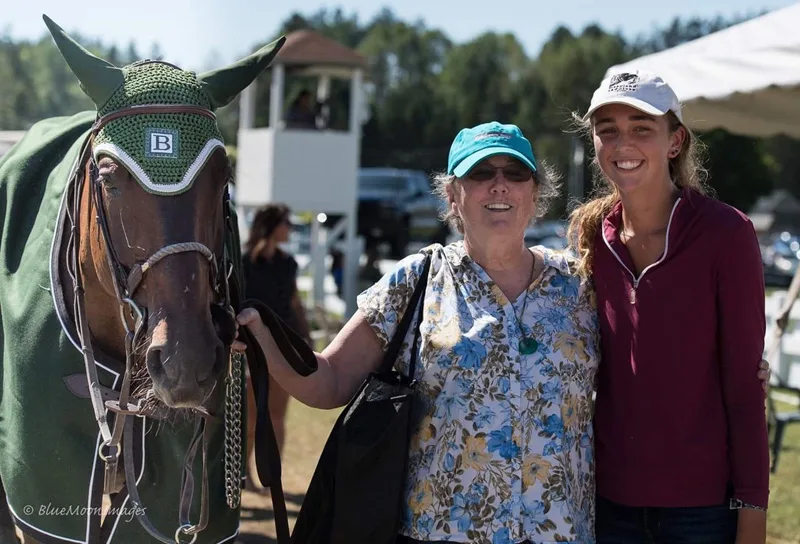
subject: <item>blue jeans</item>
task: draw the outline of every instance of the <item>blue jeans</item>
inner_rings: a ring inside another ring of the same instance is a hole
[[[730,510],[727,503],[717,506],[662,508],[630,507],[617,504],[598,496],[596,503],[596,530],[597,544],[734,544],[736,536],[738,515],[736,510]]]

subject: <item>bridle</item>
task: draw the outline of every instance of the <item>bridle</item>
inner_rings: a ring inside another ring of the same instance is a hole
[[[215,118],[213,111],[192,105],[144,105],[125,108],[96,119],[81,156],[81,164],[85,170],[77,169],[71,203],[67,210],[72,222],[67,250],[69,273],[73,281],[76,326],[83,356],[93,410],[102,438],[99,454],[104,463],[104,494],[115,491],[119,457],[122,452],[127,491],[139,521],[151,536],[166,544],[181,543],[181,534],[193,542],[208,523],[208,479],[207,455],[210,437],[209,422],[220,418],[201,408],[196,409],[196,422],[193,436],[185,456],[180,495],[179,526],[172,538],[165,536],[155,528],[147,517],[136,487],[133,452],[133,425],[135,416],[154,417],[159,415],[145,409],[141,401],[132,402],[131,391],[135,347],[146,329],[148,309],[136,303],[134,298],[147,273],[162,260],[174,255],[191,252],[198,253],[210,264],[210,279],[217,301],[212,307],[212,317],[219,322],[229,362],[225,379],[225,465],[226,499],[229,508],[238,508],[241,496],[240,474],[242,463],[241,425],[242,389],[242,356],[229,350],[235,334],[235,315],[230,284],[233,267],[227,234],[229,228],[234,227],[229,210],[229,196],[226,190],[222,202],[224,214],[223,245],[222,254],[218,257],[204,244],[194,241],[169,244],[154,252],[144,263],[129,268],[122,264],[112,242],[97,166],[91,154],[95,135],[106,123],[125,116],[142,114],[189,113]],[[86,314],[83,281],[79,270],[77,246],[81,197],[85,183],[89,184],[92,203],[105,246],[105,252],[125,333],[125,368],[118,400],[103,401]],[[189,519],[195,488],[192,468],[199,447],[202,452],[201,510],[198,522],[192,523]],[[113,428],[109,424],[105,410],[115,413]]]

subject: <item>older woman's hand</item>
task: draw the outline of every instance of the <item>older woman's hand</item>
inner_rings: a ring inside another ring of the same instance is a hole
[[[247,326],[257,341],[261,343],[264,338],[269,332],[267,328],[263,323],[257,310],[253,308],[246,308],[238,314],[236,321],[236,332],[234,341],[231,347],[232,350],[237,351],[244,352],[247,346],[239,340],[239,326]]]
[[[757,376],[762,382],[762,387],[765,392],[765,397],[767,393],[769,386],[769,381],[771,376],[771,372],[769,362],[763,359],[762,359],[759,366],[759,370]]]

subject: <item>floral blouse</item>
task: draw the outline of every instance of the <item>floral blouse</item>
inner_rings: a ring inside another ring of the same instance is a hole
[[[401,533],[416,540],[503,544],[529,540],[534,544],[553,542],[594,543],[594,473],[591,401],[599,358],[599,334],[593,290],[572,274],[568,258],[542,247],[535,248],[546,256],[544,273],[516,300],[510,303],[484,270],[467,255],[461,241],[443,247],[437,243],[400,261],[395,269],[357,297],[359,308],[386,348],[405,310],[422,270],[425,251],[432,254],[415,376],[418,381],[419,404],[411,443]],[[518,348],[521,335],[517,319],[527,296],[522,329],[539,343],[535,352],[523,356]],[[396,366],[404,371],[413,337],[413,324]]]

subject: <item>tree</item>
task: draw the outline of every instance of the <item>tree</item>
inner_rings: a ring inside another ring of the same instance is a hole
[[[441,31],[429,29],[420,21],[410,24],[397,20],[391,11],[383,10],[369,23],[367,32],[358,48],[369,60],[369,81],[368,94],[372,113],[370,121],[364,126],[362,161],[364,165],[391,166],[428,170],[441,168],[442,158],[457,126],[449,102],[445,99],[440,74],[452,42]]]
[[[624,40],[619,36],[606,33],[595,25],[590,25],[576,38],[567,29],[561,28],[557,29],[550,40],[545,43],[537,60],[537,72],[540,76],[550,102],[543,119],[546,125],[555,130],[562,130],[569,124],[572,112],[586,111],[594,91],[603,79],[605,73],[610,66],[628,60]]]
[[[722,130],[715,130],[702,134],[702,141],[708,148],[706,166],[709,172],[708,184],[714,191],[718,199],[747,213],[759,196],[766,194],[772,189],[774,173],[765,160],[766,155],[763,150],[764,142],[741,136],[733,135]]]
[[[595,25],[589,25],[577,37],[564,27],[557,28],[542,48],[538,58],[528,68],[519,81],[515,101],[518,105],[516,123],[531,136],[537,154],[554,166],[563,176],[567,176],[572,168],[571,153],[575,136],[572,114],[586,112],[592,95],[609,67],[628,59],[624,40],[620,36],[607,33]],[[567,194],[564,190],[562,199],[552,205],[551,216],[562,216],[567,210]],[[591,156],[586,152],[582,171],[583,179],[589,180],[591,176],[589,168]],[[588,192],[590,184],[584,183],[584,193]],[[584,142],[585,147],[591,146],[591,142]]]
[[[445,57],[452,45],[450,40],[441,31],[428,29],[421,20],[412,25],[397,20],[390,10],[384,9],[371,22],[357,50],[368,58],[371,89],[371,97],[377,105],[382,105],[391,89],[403,86],[411,93],[414,86],[431,82],[433,77],[441,71]]]
[[[522,77],[529,63],[523,48],[512,34],[499,34],[488,32],[465,44],[452,48],[448,54],[440,76],[444,97],[456,112],[457,120],[461,126],[469,126],[492,120],[505,120],[510,123],[517,109],[515,85]]]
[[[164,60],[164,56],[162,51],[158,43],[152,43],[148,57],[152,60]]]
[[[451,140],[459,129],[493,119],[518,124],[533,142],[536,155],[554,164],[561,173],[568,175],[574,135],[571,131],[572,113],[585,111],[592,95],[609,66],[691,40],[749,18],[675,19],[654,32],[629,40],[590,24],[577,34],[564,27],[556,28],[536,58],[528,58],[515,35],[489,32],[457,45],[440,29],[428,27],[423,20],[404,21],[387,7],[366,22],[340,9],[323,9],[307,14],[294,12],[255,48],[296,30],[310,29],[361,52],[369,61],[365,81],[371,117],[363,128],[361,165],[394,166],[433,171],[444,167]],[[94,108],[48,35],[39,40],[15,41],[0,32],[0,130],[25,129],[41,118]],[[787,188],[800,198],[800,142],[783,137],[761,140],[732,136],[722,131],[697,135],[708,147],[711,184],[720,198],[746,210],[757,196],[773,186]],[[119,66],[141,59],[134,43],[120,47],[76,36],[91,51]],[[345,128],[349,120],[349,81],[332,80],[330,127]],[[225,141],[235,146],[238,123],[238,97],[216,113]],[[266,126],[269,114],[270,70],[257,78],[256,125]],[[287,71],[285,94],[288,101],[303,86],[315,91],[316,79]],[[205,68],[215,68],[222,64],[211,50]],[[148,58],[159,59],[163,56],[157,44],[151,46]],[[592,155],[587,152],[583,179],[589,179],[588,163]],[[562,214],[565,202],[555,205],[552,214]]]
[[[773,186],[777,189],[787,189],[796,197],[800,198],[800,140],[790,138],[784,135],[780,135],[765,140],[762,148],[764,152],[764,159],[774,180]]]
[[[130,64],[138,61],[143,60],[138,51],[134,42],[132,40],[128,46],[128,47],[124,56],[125,64]]]

